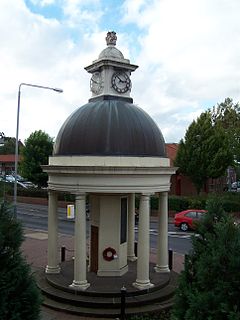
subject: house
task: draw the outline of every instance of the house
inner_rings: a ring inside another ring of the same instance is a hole
[[[185,196],[197,195],[197,191],[196,188],[192,182],[190,178],[182,174],[181,174],[178,169],[175,174],[171,176],[171,184],[170,193],[168,193],[172,195]],[[215,179],[209,178],[205,186],[205,190],[204,190],[206,193],[211,192],[221,191],[225,189],[226,188],[228,184],[229,170],[231,171],[231,180],[235,181],[233,177],[233,170],[228,169],[228,171],[225,176],[221,177],[222,178]],[[176,157],[179,145],[180,144],[174,143],[166,143],[165,145],[167,157],[170,158],[170,162],[171,166],[174,166],[174,161]]]
[[[1,175],[12,174],[13,171],[14,173],[15,167],[15,155],[13,154],[6,155],[4,154],[5,155],[0,155],[0,173]],[[21,158],[21,156],[18,157],[19,161],[17,162],[20,162]]]
[[[12,174],[15,170],[15,143],[16,139],[13,137],[6,137],[3,135],[5,134],[0,132],[0,175]],[[18,141],[18,146],[19,150],[23,147],[23,143],[19,139]],[[21,160],[21,155],[19,155],[18,158],[18,164]]]

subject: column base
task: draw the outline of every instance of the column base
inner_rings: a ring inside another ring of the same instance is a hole
[[[132,256],[127,256],[127,260],[133,262],[137,260],[137,257],[134,255],[130,255]]]
[[[170,271],[169,267],[167,264],[166,266],[162,266],[156,265],[154,268],[155,272],[160,273],[169,273]]]
[[[59,266],[53,267],[47,265],[45,268],[45,273],[50,274],[59,274],[61,269]]]
[[[86,281],[88,280],[81,281],[77,281],[73,280],[73,283],[70,285],[68,286],[75,290],[84,291],[91,285]]]
[[[142,281],[137,279],[136,282],[135,281],[132,285],[136,288],[140,290],[148,289],[154,287],[154,284],[151,283],[150,280]]]

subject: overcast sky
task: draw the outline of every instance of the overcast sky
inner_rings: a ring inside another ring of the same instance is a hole
[[[161,129],[166,142],[178,142],[183,137],[188,126],[203,111],[223,101],[227,96],[238,102],[240,98],[240,0],[84,0],[0,0],[0,132],[4,132],[6,136],[16,136],[17,97],[19,84],[22,82],[62,88],[65,93],[59,94],[52,91],[22,86],[21,95],[20,125],[19,138],[23,141],[35,130],[43,130],[55,138],[61,126],[67,117],[77,108],[88,102],[91,95],[89,87],[90,75],[83,68],[92,63],[106,46],[105,39],[107,31],[117,31],[117,47],[131,62],[140,66],[132,75],[133,86],[131,95],[135,103],[148,112]]]

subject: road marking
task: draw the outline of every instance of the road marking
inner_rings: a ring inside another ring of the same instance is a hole
[[[169,230],[168,235],[169,237],[176,238],[190,239],[193,234],[191,233],[185,233],[178,231],[180,232],[170,231]],[[158,231],[155,229],[149,229],[150,236],[151,235],[156,236],[158,235]],[[136,227],[134,228],[136,233],[138,233],[138,227]]]
[[[44,232],[35,232],[33,233],[27,233],[24,235],[25,237],[39,240],[44,240],[48,239],[48,233]]]

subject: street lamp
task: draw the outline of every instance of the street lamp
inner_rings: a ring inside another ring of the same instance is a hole
[[[22,86],[28,86],[37,88],[44,89],[52,90],[59,93],[62,93],[63,91],[62,89],[49,87],[45,86],[38,85],[26,83],[21,83],[19,86],[18,93],[18,97],[17,116],[16,132],[15,151],[15,173],[14,178],[15,176],[14,185],[14,205],[15,215],[17,212],[17,183],[18,165],[18,143],[19,125],[19,121],[20,107],[21,89]]]

